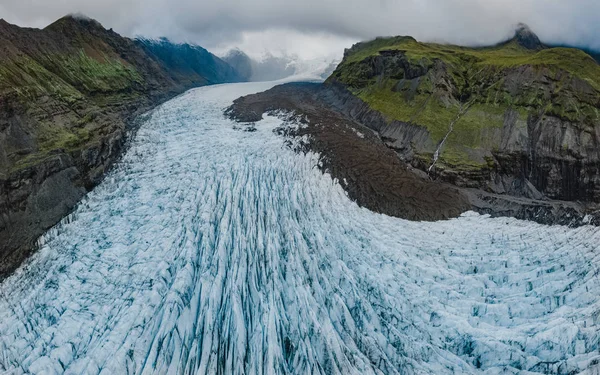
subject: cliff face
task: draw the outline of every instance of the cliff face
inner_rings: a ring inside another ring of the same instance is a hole
[[[237,81],[239,77],[229,65],[199,47],[174,45],[166,42],[133,41],[103,27],[94,20],[66,16],[42,30],[21,28],[0,20],[0,278],[17,265],[30,253],[37,237],[71,211],[84,194],[97,184],[122,151],[126,134],[135,117],[158,103],[176,95],[191,87],[214,83]]]
[[[316,83],[290,83],[274,87],[268,91],[239,98],[226,111],[226,115],[253,128],[253,123],[262,119],[264,113],[288,113],[281,118],[287,123],[275,131],[284,138],[287,145],[298,153],[315,152],[320,156],[317,166],[320,170],[331,175],[347,193],[349,198],[361,206],[380,213],[412,220],[429,221],[453,218],[470,209],[468,198],[456,187],[423,179],[412,171],[370,130],[339,109],[337,104],[348,103],[343,94]]]
[[[345,90],[359,101],[352,104],[347,100],[339,103],[339,108],[378,132],[386,143],[403,159],[433,177],[464,187],[478,188],[494,193],[515,195],[536,199],[544,198],[600,202],[600,67],[596,61],[581,50],[565,48],[546,48],[527,27],[521,26],[512,40],[494,47],[475,49],[455,46],[420,43],[409,37],[386,38],[358,44],[347,50],[343,61],[326,83]]]

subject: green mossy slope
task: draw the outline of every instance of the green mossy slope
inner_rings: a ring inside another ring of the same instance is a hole
[[[328,81],[343,84],[372,108],[384,114],[388,119],[420,125],[428,130],[433,141],[438,144],[447,136],[451,122],[455,125],[443,145],[438,163],[443,166],[458,169],[481,169],[490,167],[489,157],[491,152],[500,147],[500,135],[509,117],[520,126],[526,126],[527,122],[545,116],[552,116],[578,127],[592,130],[600,125],[598,109],[600,105],[600,65],[590,56],[578,49],[560,48],[528,49],[519,44],[517,38],[496,46],[484,48],[474,48],[418,42],[410,37],[377,38],[372,41],[358,44],[347,50],[343,60]],[[432,162],[433,154],[420,156]]]

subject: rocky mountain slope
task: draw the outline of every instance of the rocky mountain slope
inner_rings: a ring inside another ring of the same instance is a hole
[[[598,113],[600,102],[599,88],[600,66],[582,50],[567,48],[548,48],[526,25],[520,25],[513,39],[493,47],[477,48],[421,43],[409,37],[386,38],[358,44],[346,51],[344,59],[325,84],[279,86],[268,91],[238,99],[228,111],[229,116],[242,122],[258,121],[264,113],[292,112],[307,119],[299,131],[284,134],[303,145],[303,149],[318,152],[321,156],[320,169],[338,179],[351,198],[361,205],[381,213],[415,220],[435,220],[454,216],[466,210],[499,216],[510,216],[546,224],[579,225],[600,223],[598,160],[600,128]],[[444,194],[429,194],[436,189]]]
[[[318,166],[322,171],[330,174],[346,191],[349,197],[360,205],[376,212],[412,220],[440,220],[456,217],[470,208],[467,199],[454,187],[448,184],[441,184],[426,180],[413,173],[398,159],[393,151],[386,147],[370,129],[358,123],[336,110],[331,101],[332,91],[317,83],[291,83],[275,87],[265,92],[238,98],[226,112],[229,117],[240,122],[251,124],[262,119],[262,114],[266,112],[295,114],[281,117],[292,126],[283,126],[276,131],[289,140],[288,145],[298,152],[314,151],[320,155]]]
[[[136,40],[136,44],[140,46],[148,56],[159,63],[162,71],[174,81],[187,86],[198,86],[202,85],[247,80],[239,71],[225,61],[216,56],[199,46],[187,44],[175,44],[164,38],[157,40],[150,40],[141,38]]]
[[[0,277],[20,263],[31,250],[37,237],[67,214],[90,188],[99,182],[103,175],[120,154],[125,142],[125,136],[134,118],[158,103],[174,96],[189,88],[206,84],[237,81],[242,79],[228,64],[201,48],[187,45],[174,45],[166,41],[134,41],[104,28],[96,21],[82,17],[67,16],[41,30],[17,27],[0,19]]]
[[[473,48],[419,42],[410,37],[382,38],[356,45],[346,51],[343,61],[326,83],[332,87],[341,88],[360,100],[358,104],[350,101],[337,107],[378,132],[387,145],[396,151],[400,158],[435,178],[464,187],[483,189],[488,192],[538,199],[555,199],[600,202],[600,65],[590,56],[581,50],[570,48],[550,48],[544,45],[532,31],[522,24],[513,39],[493,47]]]

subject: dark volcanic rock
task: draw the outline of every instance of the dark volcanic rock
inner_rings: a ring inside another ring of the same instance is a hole
[[[527,49],[534,50],[539,50],[545,48],[544,44],[540,40],[536,34],[526,25],[521,23],[517,27],[515,35],[515,39],[518,44]]]

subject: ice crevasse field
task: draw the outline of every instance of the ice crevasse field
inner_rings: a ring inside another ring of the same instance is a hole
[[[269,89],[273,82],[213,86],[191,90],[154,110],[135,136],[131,147],[115,170],[80,205],[76,211],[39,240],[43,245],[30,261],[0,285],[0,374],[546,374],[600,374],[600,278],[600,231],[594,227],[571,228],[539,225],[507,218],[493,219],[470,212],[455,220],[430,223],[411,222],[374,213],[354,204],[335,180],[317,168],[318,154],[299,155],[284,145],[283,139],[272,131],[283,121],[271,116],[256,124],[256,131],[248,132],[223,116],[223,110],[238,96]]]

